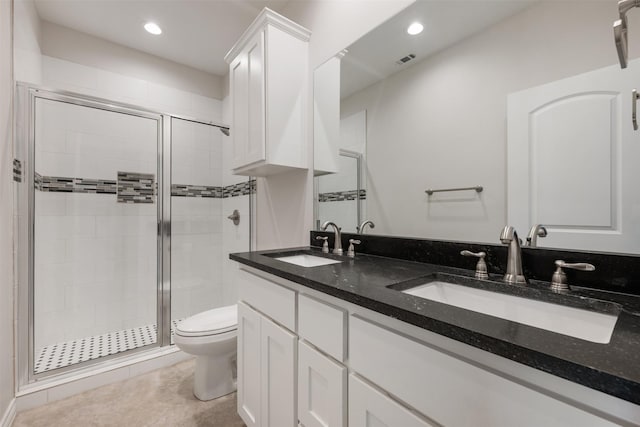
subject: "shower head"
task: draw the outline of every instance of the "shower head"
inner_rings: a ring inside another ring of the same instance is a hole
[[[229,128],[221,127],[219,128],[220,130],[224,135],[229,136],[230,134],[230,130]]]

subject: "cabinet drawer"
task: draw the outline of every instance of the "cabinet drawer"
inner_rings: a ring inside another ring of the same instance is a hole
[[[343,427],[347,425],[346,406],[347,368],[323,355],[301,340],[298,347],[298,402],[299,422],[306,427]]]
[[[350,316],[349,321],[349,361],[352,369],[407,404],[441,425],[452,426],[493,426],[497,427],[526,426],[613,426],[613,424],[564,402],[491,372],[462,359],[452,356],[426,344],[409,338],[356,316]]]
[[[352,374],[349,377],[349,427],[391,427],[395,426],[410,427],[433,427],[434,425],[428,423],[403,406],[384,394],[367,384]]]
[[[243,270],[240,270],[238,276],[239,290],[239,299],[243,301],[292,331],[295,331],[295,314],[296,296],[295,291],[287,288]]]
[[[333,306],[304,295],[299,295],[298,300],[298,328],[299,336],[307,340],[326,353],[338,360],[344,362],[346,355],[346,325],[347,313],[343,310]]]

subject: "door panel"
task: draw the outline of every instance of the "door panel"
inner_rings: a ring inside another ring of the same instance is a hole
[[[640,228],[633,225],[639,220],[640,194],[633,187],[640,177],[640,170],[633,165],[640,159],[640,136],[631,129],[631,91],[634,86],[634,71],[622,73],[616,65],[511,94],[508,99],[508,222],[524,235],[532,225],[540,223],[546,226],[549,234],[539,245],[549,247],[585,249],[594,248],[605,251],[624,252],[638,252],[640,248]],[[640,61],[629,64],[637,72],[640,68]]]

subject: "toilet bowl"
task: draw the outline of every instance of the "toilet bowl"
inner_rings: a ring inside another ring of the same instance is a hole
[[[200,400],[207,401],[228,394],[236,390],[237,314],[236,304],[206,311],[195,315],[181,321],[176,328],[174,342],[183,352],[197,356],[194,378],[194,395]]]

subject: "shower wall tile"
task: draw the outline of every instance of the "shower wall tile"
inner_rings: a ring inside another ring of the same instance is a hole
[[[156,290],[156,253],[157,249],[156,218],[156,205],[117,204],[114,195],[75,193],[56,193],[36,191],[37,230],[38,234],[35,271],[36,277],[36,306],[47,316],[36,319],[36,346],[40,347],[55,343],[156,322],[155,316],[148,313],[149,299],[155,306]],[[140,310],[130,309],[139,303]],[[70,315],[80,316],[72,321]],[[61,306],[60,297],[65,301]]]
[[[35,193],[35,216],[60,215],[66,215],[66,202],[65,197],[60,197],[59,194],[37,191]]]
[[[237,294],[239,275],[239,270],[236,262],[230,260],[227,254],[235,252],[245,252],[249,250],[250,232],[250,222],[249,203],[250,197],[256,196],[244,195],[242,196],[226,198],[222,200],[223,220],[222,226],[223,238],[223,252],[225,255],[222,261],[223,281],[222,289],[224,305],[234,304],[238,299],[238,292]],[[236,209],[240,212],[240,224],[234,225],[232,221],[226,219],[226,216]]]

